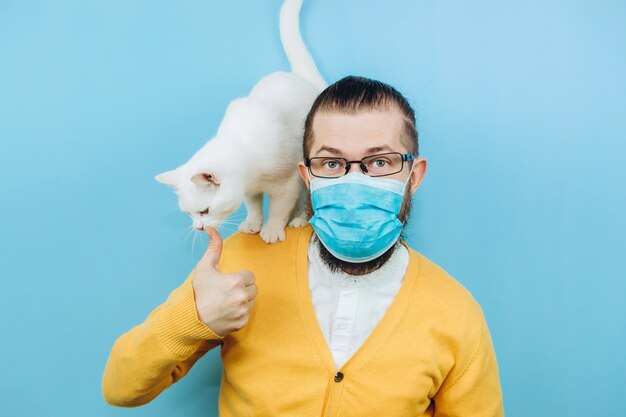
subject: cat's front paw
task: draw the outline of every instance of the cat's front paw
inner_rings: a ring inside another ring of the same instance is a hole
[[[285,238],[285,234],[284,227],[269,226],[266,224],[261,228],[260,235],[263,240],[267,243],[274,243],[279,241],[283,241]]]
[[[261,223],[246,220],[240,224],[238,228],[239,232],[250,234],[254,234],[258,233],[261,229]]]
[[[291,227],[297,228],[298,227],[302,227],[308,224],[309,222],[307,218],[298,216],[298,217],[293,218],[289,223],[288,225]]]

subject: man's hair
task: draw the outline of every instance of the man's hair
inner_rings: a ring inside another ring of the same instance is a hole
[[[305,158],[309,157],[314,135],[312,126],[315,115],[320,111],[334,111],[349,114],[356,114],[363,111],[397,109],[401,112],[404,119],[404,127],[401,139],[408,152],[418,156],[418,139],[414,111],[403,95],[390,85],[376,80],[357,76],[347,76],[334,83],[321,92],[314,102],[306,118],[303,139],[303,153]]]

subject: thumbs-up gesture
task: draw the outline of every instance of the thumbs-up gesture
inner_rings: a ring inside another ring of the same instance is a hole
[[[222,250],[222,239],[215,228],[206,228],[209,239],[209,245],[204,255],[197,264],[193,281],[193,286],[196,298],[196,306],[199,319],[207,325],[220,337],[241,329],[247,324],[258,290],[255,284],[255,278],[252,272],[244,270],[229,274],[222,273],[219,269],[219,262]]]

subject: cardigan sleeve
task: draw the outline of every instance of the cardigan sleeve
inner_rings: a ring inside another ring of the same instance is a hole
[[[188,373],[195,362],[211,349],[221,344],[223,337],[218,335],[198,319],[193,286],[194,268],[183,284],[172,292],[164,303],[155,308],[143,322],[122,335],[115,341],[105,368],[102,380],[102,390],[105,400],[112,405],[124,407],[134,407],[148,403],[163,391]]]
[[[481,322],[479,335],[466,352],[460,355],[459,362],[455,368],[447,377],[434,398],[435,417],[504,417],[502,395],[496,358],[490,334],[482,312],[480,316]]]

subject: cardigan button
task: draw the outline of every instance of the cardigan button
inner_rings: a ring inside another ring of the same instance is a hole
[[[335,376],[334,377],[334,381],[337,382],[341,382],[343,380],[344,376],[345,375],[341,372],[337,372]]]

